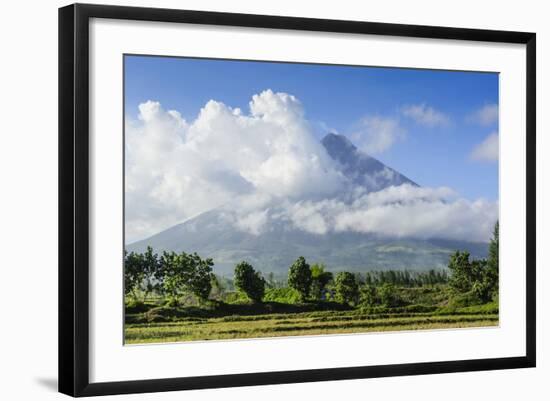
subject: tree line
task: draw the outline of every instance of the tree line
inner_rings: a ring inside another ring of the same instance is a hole
[[[323,264],[309,264],[302,255],[288,267],[287,286],[297,292],[300,302],[331,300],[353,306],[372,306],[381,305],[389,307],[399,306],[401,302],[396,288],[448,285],[454,293],[470,297],[484,303],[498,296],[498,250],[499,226],[497,221],[491,240],[487,259],[471,259],[468,252],[457,251],[450,256],[448,267],[450,272],[431,270],[424,272],[394,271],[373,271],[362,274],[343,271],[334,274],[326,270]],[[191,293],[202,303],[209,299],[213,287],[219,286],[219,282],[212,271],[213,262],[211,258],[202,259],[198,254],[164,252],[159,256],[149,246],[144,253],[125,253],[125,295],[137,301],[140,293],[144,302],[153,291],[162,294],[169,305],[176,306],[183,294]],[[269,282],[248,261],[242,261],[235,265],[233,283],[237,291],[247,297],[252,303],[262,303]]]

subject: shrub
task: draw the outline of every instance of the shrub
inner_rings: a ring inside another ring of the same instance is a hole
[[[269,302],[274,302],[290,304],[295,304],[301,302],[301,297],[299,292],[292,288],[286,287],[281,288],[272,288],[267,290],[264,296],[264,301]]]

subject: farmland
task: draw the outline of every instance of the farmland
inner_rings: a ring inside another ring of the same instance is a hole
[[[294,308],[294,312],[280,313],[268,313],[269,309],[285,309],[285,305],[269,304],[264,305],[264,313],[252,315],[238,315],[216,316],[225,312],[213,310],[206,313],[197,309],[174,309],[152,306],[146,311],[128,315],[125,336],[127,344],[189,341],[198,340],[212,340],[329,334],[360,333],[389,331],[438,329],[494,326],[498,325],[498,306],[494,303],[484,305],[458,308],[431,308],[427,307],[381,308],[374,310],[324,310],[300,312],[300,309],[311,309],[320,305],[306,305]],[[240,313],[253,313],[245,307]]]

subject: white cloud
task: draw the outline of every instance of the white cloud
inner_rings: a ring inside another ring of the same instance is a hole
[[[498,122],[499,114],[499,106],[496,104],[486,104],[478,110],[470,115],[467,119],[468,121],[484,126],[488,126]]]
[[[320,235],[332,232],[354,232],[425,238],[437,237],[487,241],[497,216],[498,205],[481,200],[471,201],[459,198],[448,188],[426,188],[404,185],[368,193],[364,187],[351,186],[315,136],[299,100],[288,94],[268,90],[252,97],[249,114],[213,100],[206,103],[195,120],[187,121],[176,111],[165,111],[158,102],[148,101],[140,105],[138,119],[126,121],[126,243],[144,238],[208,210],[220,208],[223,219],[219,224],[232,224],[238,230],[257,235],[278,225]],[[365,151],[375,153],[383,151],[405,135],[396,118],[370,117],[361,120],[361,129],[354,140]],[[392,170],[382,170],[381,175],[392,175]]]
[[[475,147],[472,151],[470,156],[473,160],[484,161],[498,161],[499,155],[499,137],[497,132],[493,132],[482,142]]]
[[[456,239],[487,242],[490,237],[492,228],[498,217],[498,204],[480,199],[473,202],[455,196],[449,188],[424,188],[405,184],[398,187],[390,187],[380,191],[362,195],[349,204],[335,199],[320,201],[309,201],[296,204],[289,208],[288,215],[294,227],[316,234],[330,232],[353,232],[393,237],[436,238]],[[315,222],[311,224],[311,216],[315,216]]]
[[[450,122],[450,118],[445,114],[423,103],[424,104],[410,105],[406,106],[402,108],[402,114],[407,117],[412,119],[419,124],[424,125],[429,127],[444,126],[448,125]]]
[[[268,209],[264,210],[256,211],[245,215],[241,217],[234,221],[237,228],[243,231],[248,232],[254,235],[258,235],[262,233],[264,227],[268,221]]]
[[[268,90],[252,97],[249,115],[211,99],[201,110],[196,120],[188,123],[176,111],[164,111],[158,102],[148,101],[140,105],[137,121],[126,121],[126,234],[128,242],[148,236],[198,213],[223,205],[240,196],[254,194],[295,199],[324,196],[338,190],[345,180],[310,129],[300,102],[293,96]],[[259,222],[251,218],[250,222]]]
[[[360,120],[358,129],[350,136],[354,143],[362,150],[371,154],[379,154],[387,150],[397,142],[405,137],[405,131],[400,125],[398,119],[389,117],[373,116],[368,116]]]

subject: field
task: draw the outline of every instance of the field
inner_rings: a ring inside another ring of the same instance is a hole
[[[357,273],[342,271],[334,273],[326,270],[323,264],[310,265],[300,256],[289,268],[287,276],[278,278],[267,274],[267,279],[248,262],[236,264],[233,279],[212,274],[212,259],[203,259],[197,254],[164,253],[160,259],[150,247],[145,254],[128,253],[125,264],[125,342],[129,344],[216,340],[270,337],[440,329],[495,326],[499,325],[497,245],[495,240],[493,257],[488,260],[471,260],[468,252],[456,252],[449,257],[449,271],[428,270],[415,272],[392,270]]]
[[[360,333],[390,331],[498,326],[498,305],[490,304],[451,309],[447,308],[410,307],[398,308],[376,308],[372,310],[351,309],[347,310],[334,310],[343,308],[331,303],[295,305],[289,310],[290,305],[268,303],[260,306],[244,305],[222,305],[207,311],[197,308],[174,308],[146,306],[140,311],[128,314],[125,330],[126,344],[228,339],[351,333]],[[328,309],[310,311],[319,308]]]

